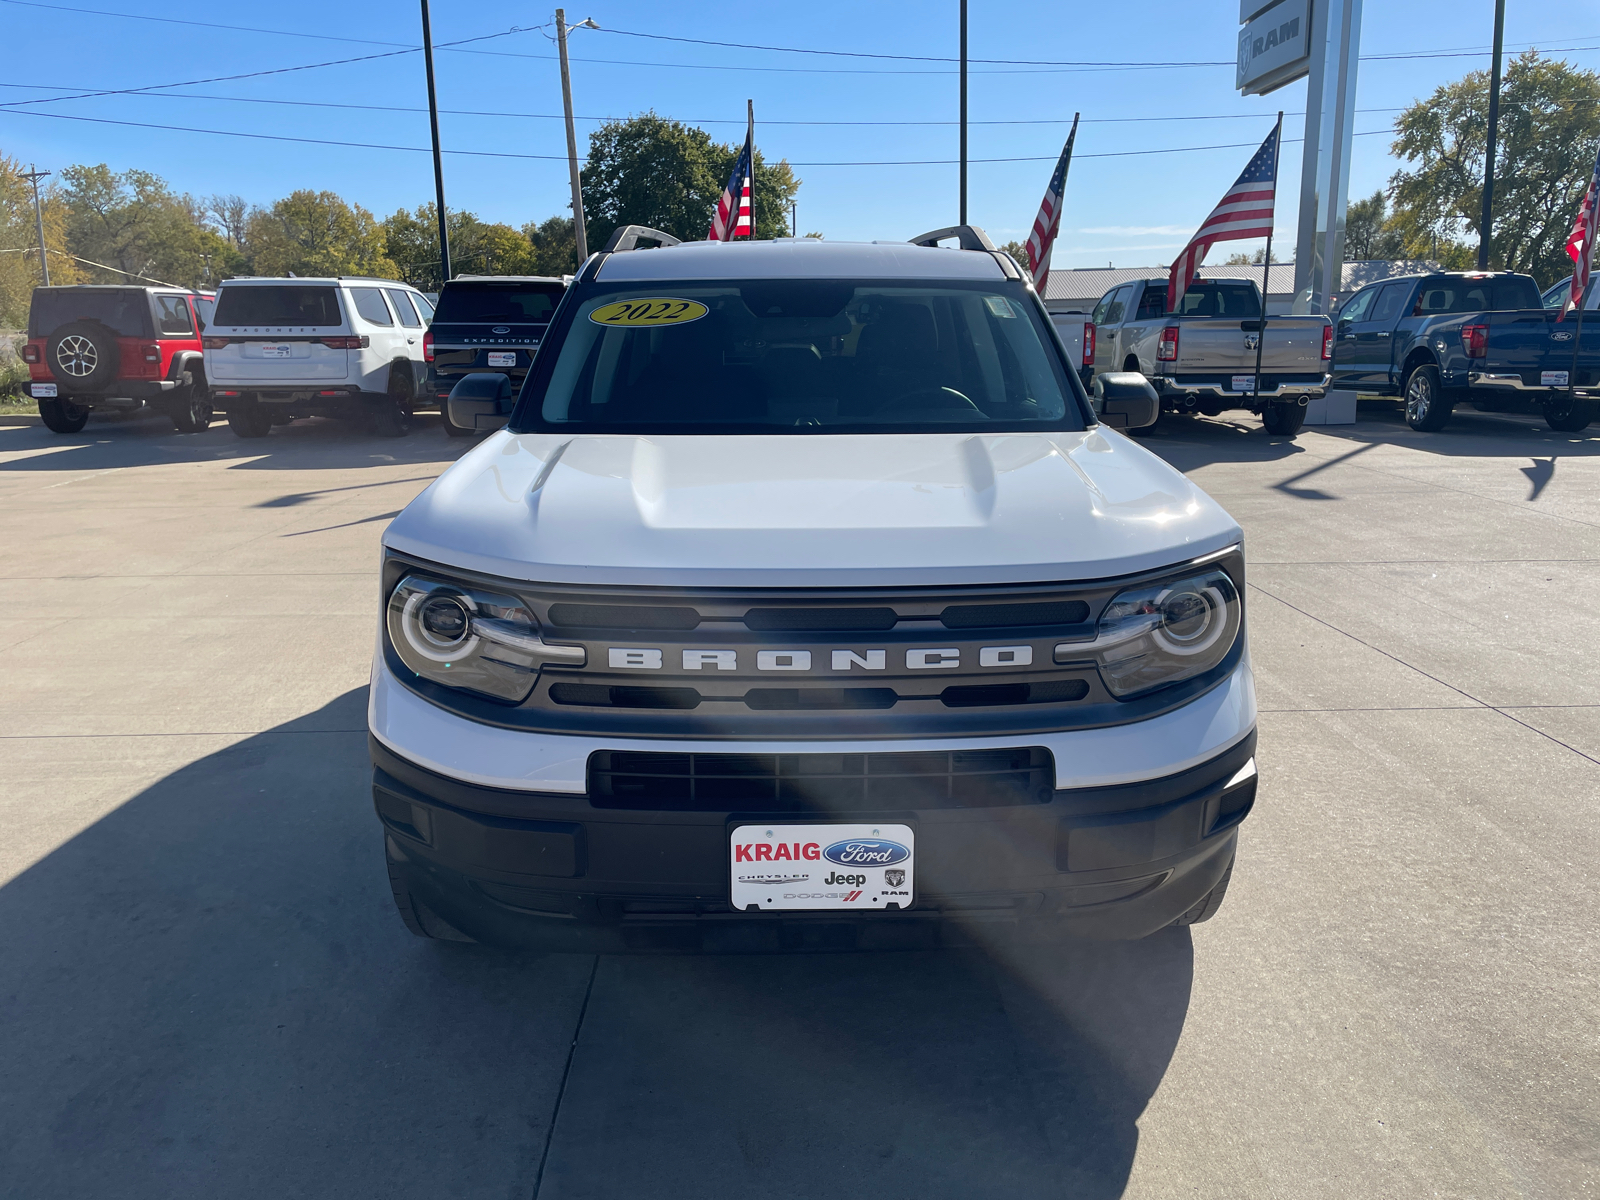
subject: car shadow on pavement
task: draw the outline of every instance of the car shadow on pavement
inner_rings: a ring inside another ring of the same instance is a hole
[[[412,938],[393,911],[369,789],[362,688],[302,717],[203,756],[156,781],[0,887],[0,1012],[7,1038],[0,1084],[0,1193],[22,1196],[638,1196],[695,1198],[749,1196],[1118,1197],[1132,1165],[1139,1116],[1171,1059],[1187,1011],[1193,959],[1188,931],[1171,930],[1140,943],[1016,948],[993,945],[966,952],[702,958],[530,956]]]
[[[0,461],[0,473],[77,473],[166,464],[237,460],[230,469],[259,470],[319,470],[385,466],[395,463],[450,463],[478,442],[446,437],[437,413],[418,413],[411,434],[401,438],[381,438],[356,423],[311,417],[274,429],[266,438],[239,439],[219,416],[205,433],[179,434],[165,416],[112,417],[93,421],[78,434],[57,435],[38,424],[0,426],[0,453],[27,453],[27,457]]]

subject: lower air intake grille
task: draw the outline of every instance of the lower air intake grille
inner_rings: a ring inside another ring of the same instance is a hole
[[[1048,803],[1054,788],[1053,757],[1046,748],[855,754],[699,754],[600,750],[589,757],[588,799],[595,807],[663,811],[749,810],[758,812],[833,814],[875,810],[976,808]]]

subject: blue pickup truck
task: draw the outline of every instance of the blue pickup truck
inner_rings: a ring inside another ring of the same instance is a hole
[[[1552,429],[1575,433],[1590,425],[1600,391],[1600,321],[1586,320],[1573,377],[1576,319],[1557,322],[1558,309],[1547,309],[1533,278],[1507,272],[1444,272],[1379,282],[1356,293],[1341,308],[1335,322],[1331,373],[1333,388],[1404,398],[1407,424],[1420,431],[1443,429],[1454,406],[1469,403],[1481,411],[1542,413]]]

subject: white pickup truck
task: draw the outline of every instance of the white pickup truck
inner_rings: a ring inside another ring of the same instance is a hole
[[[678,243],[668,235],[626,226],[582,266],[556,311],[517,398],[504,374],[467,375],[447,402],[455,425],[492,432],[413,501],[384,532],[379,636],[369,691],[373,796],[395,902],[414,935],[561,949],[712,951],[913,947],[1064,933],[1128,939],[1210,918],[1227,890],[1239,830],[1256,798],[1256,710],[1246,636],[1243,543],[1238,524],[1183,474],[1117,431],[1156,420],[1156,399],[1142,378],[1105,374],[1093,405],[1028,279],[971,226],[924,235],[912,245],[801,240]]]
[[[1138,371],[1151,380],[1161,398],[1163,412],[1198,412],[1214,417],[1231,408],[1259,412],[1269,433],[1293,436],[1303,424],[1308,399],[1323,396],[1329,384],[1333,326],[1326,315],[1270,316],[1263,323],[1260,291],[1253,282],[1239,279],[1202,279],[1187,289],[1175,312],[1167,312],[1168,280],[1160,278],[1128,282],[1108,291],[1092,311],[1094,373]],[[1260,391],[1255,391],[1258,344],[1260,349]]]

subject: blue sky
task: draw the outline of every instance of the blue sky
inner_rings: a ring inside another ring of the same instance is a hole
[[[108,96],[24,104],[39,113],[182,127],[178,132],[21,114],[18,101],[262,72],[420,45],[418,6],[409,0],[172,6],[125,0],[78,0],[57,6],[0,0],[12,55],[0,102],[0,151],[50,171],[81,162],[154,170],[182,192],[238,194],[264,205],[296,188],[330,189],[382,215],[432,199],[431,158],[425,153],[254,140],[193,132],[208,129],[425,148],[428,143],[424,70],[419,53],[179,88],[162,95]],[[1100,65],[1066,70],[975,65],[970,80],[971,158],[1037,158],[969,166],[969,216],[999,241],[1025,236],[1074,110],[1084,113],[1055,262],[1056,266],[1143,266],[1168,261],[1246,162],[1280,109],[1303,110],[1304,81],[1264,98],[1241,98],[1231,89],[1238,6],[1231,0],[1163,0],[1102,4],[1014,1],[970,4],[971,57],[1086,62]],[[957,2],[745,4],[718,34],[708,8],[596,0],[567,12],[569,22],[592,15],[605,29],[572,34],[575,110],[587,119],[651,111],[702,125],[723,142],[741,136],[745,99],[755,100],[758,143],[766,156],[797,164],[800,228],[838,239],[900,238],[956,220],[956,166],[822,165],[956,158],[957,86],[953,63],[838,58],[693,45],[626,35],[623,31],[865,53],[943,57],[955,55]],[[558,70],[548,11],[495,0],[433,0],[435,44],[525,29],[436,54],[440,108],[495,115],[443,115],[440,128],[446,148],[550,157],[446,156],[447,203],[516,225],[564,211],[568,196]],[[1362,61],[1356,130],[1385,130],[1397,109],[1488,60],[1493,0],[1367,0],[1362,54],[1449,52],[1463,56]],[[1600,3],[1509,3],[1507,48],[1593,46],[1560,55],[1584,67],[1600,67]],[[1383,135],[1356,137],[1351,195],[1371,194],[1398,166]],[[1285,256],[1293,244],[1300,147],[1285,145],[1277,228]],[[1123,69],[1102,64],[1199,60],[1230,65]],[[1234,148],[1096,158],[1096,154],[1221,145]],[[165,23],[110,14],[139,14],[255,30]],[[1300,137],[1301,120],[1288,116],[1285,140]],[[595,120],[579,123],[580,154]],[[323,105],[367,105],[404,111],[369,111]]]

